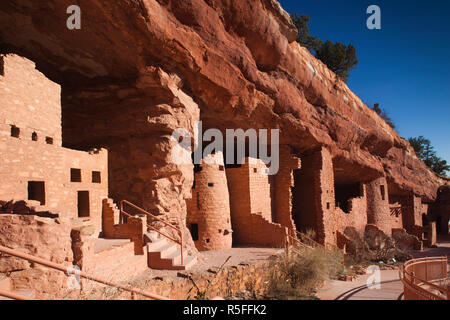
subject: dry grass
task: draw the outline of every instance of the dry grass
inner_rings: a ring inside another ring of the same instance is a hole
[[[267,292],[266,294],[268,298],[277,299],[314,299],[316,291],[326,280],[337,277],[342,271],[342,254],[338,251],[328,251],[320,247],[312,249],[307,249],[300,247],[293,247],[288,254],[282,255],[272,262],[270,268],[270,278]]]

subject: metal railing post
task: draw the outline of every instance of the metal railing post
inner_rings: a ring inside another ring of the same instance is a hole
[[[181,229],[182,228],[178,228],[171,224],[163,220],[158,218],[149,212],[126,200],[122,200],[120,203],[120,209],[121,215],[132,216],[124,210],[124,204],[126,204],[130,206],[135,209],[136,209],[145,214],[146,214],[147,217],[160,222],[169,227],[173,229],[177,232],[179,236],[179,240],[176,240],[175,237],[170,236],[162,232],[149,224],[148,219],[147,220],[147,227],[155,231],[159,234],[171,240],[180,245],[181,259],[181,264],[183,265],[184,263],[183,250],[184,241],[183,243],[183,233]]]

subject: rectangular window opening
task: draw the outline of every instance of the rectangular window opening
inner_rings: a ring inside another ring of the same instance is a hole
[[[11,137],[18,138],[20,137],[20,129],[17,127],[13,125],[11,127]]]
[[[101,172],[99,171],[92,171],[92,183],[101,183]]]
[[[82,182],[81,173],[81,169],[79,169],[71,168],[70,174],[71,174],[70,182]]]
[[[386,197],[385,192],[385,186],[383,185],[381,185],[380,188],[382,200],[385,201]]]
[[[28,184],[28,200],[32,200],[39,201],[41,205],[45,205],[45,182],[39,181],[29,181]]]
[[[49,137],[45,137],[47,138],[45,140],[47,144],[53,145],[54,141],[53,142],[53,138]]]

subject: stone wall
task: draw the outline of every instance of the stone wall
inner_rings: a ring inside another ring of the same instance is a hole
[[[192,199],[186,200],[188,213],[186,223],[191,232],[191,236],[195,237],[193,240],[198,250],[220,250],[232,248],[232,230],[230,208],[230,201],[223,157],[222,152],[218,152],[214,155],[210,155],[203,159],[195,175],[194,186],[192,190]]]
[[[449,234],[450,230],[450,224],[449,226],[450,216],[450,183],[439,188],[436,203],[433,204],[431,208],[431,216],[434,221],[436,221],[436,229],[439,234]]]
[[[5,70],[5,76],[0,76],[0,103],[5,106],[0,112],[0,149],[2,156],[0,160],[0,200],[38,200],[52,213],[58,212],[62,217],[76,219],[89,220],[95,224],[99,233],[101,224],[101,199],[108,197],[108,182],[107,151],[103,149],[85,152],[61,148],[60,88],[34,69],[34,64],[28,60],[14,55],[2,56]],[[21,130],[18,136],[12,136],[11,125],[15,125]],[[53,144],[46,143],[44,135],[49,135],[54,139]],[[23,81],[19,81],[20,73],[24,73],[30,77],[22,77]],[[37,132],[37,141],[32,139],[32,132]],[[84,208],[79,210],[79,204]]]
[[[168,73],[157,67],[141,68],[138,78],[130,84],[89,86],[77,90],[63,100],[63,136],[68,145],[74,148],[85,150],[100,146],[108,147],[109,188],[110,197],[117,203],[123,200],[128,200],[151,213],[181,228],[189,249],[196,250],[186,226],[187,209],[185,200],[190,199],[194,175],[191,153],[183,152],[172,135],[175,130],[182,129],[194,136],[194,131],[201,115],[197,103],[183,91],[181,79],[174,73]],[[89,114],[93,105],[97,105],[95,114]],[[169,227],[165,232],[177,236]],[[67,107],[74,103],[79,106],[75,109]],[[83,128],[96,128],[88,133]]]
[[[193,273],[189,272],[180,272],[178,277],[159,277],[141,284],[137,283],[140,288],[176,300],[194,299],[199,295],[205,293],[209,299],[216,297],[229,297],[245,291],[249,291],[259,296],[264,295],[267,289],[269,276],[269,263],[248,264],[243,263],[238,265],[226,267],[221,270],[218,268],[212,268],[206,271]],[[117,298],[130,299],[130,293],[119,294],[107,297],[117,299]],[[137,296],[138,300],[143,297]]]
[[[301,168],[301,160],[297,157],[291,154],[291,149],[287,146],[281,146],[280,151],[280,167],[278,173],[273,178],[273,182],[271,185],[273,190],[272,194],[274,198],[272,210],[273,221],[295,231],[296,227],[292,215],[293,206],[292,195],[292,187],[294,187],[294,170]]]
[[[367,199],[367,211],[368,223],[376,225],[381,230],[388,235],[392,235],[392,228],[402,228],[401,217],[399,219],[395,217],[391,216],[389,204],[389,193],[387,181],[384,177],[380,178],[372,181],[366,185]]]
[[[127,223],[119,223],[119,219],[117,217],[119,213],[111,199],[104,199],[102,203],[102,237],[106,239],[130,239],[134,244],[134,253],[137,255],[144,255],[144,235],[147,231],[147,216],[138,215],[134,216],[123,216],[122,218]]]
[[[128,240],[115,240],[97,239],[89,227],[79,227],[73,229],[71,233],[72,242],[72,246],[74,254],[74,265],[78,266],[81,270],[89,274],[114,283],[127,282],[135,277],[140,273],[148,269],[147,260],[147,254],[136,255],[135,250],[136,244]],[[81,279],[81,286],[84,295],[89,295],[90,291],[100,288],[104,288],[105,286],[90,280],[85,279]]]
[[[260,160],[256,159],[246,158],[245,162],[242,166],[235,168],[227,168],[226,172],[230,197],[231,219],[233,231],[233,242],[238,245],[245,244],[280,247],[284,245],[287,234],[287,228],[277,223],[273,223],[272,217],[273,203],[273,193],[271,190],[271,184],[273,181],[266,172],[267,166]]]
[[[3,67],[3,72],[0,76],[0,123],[2,126],[2,135],[8,135],[11,130],[11,126],[15,126],[20,130],[19,134],[22,139],[27,140],[31,140],[34,132],[37,140],[37,144],[46,144],[46,138],[53,139],[53,145],[61,146],[62,141],[61,132],[61,89],[59,85],[49,80],[41,73],[35,69],[35,65],[32,61],[14,54],[9,54],[5,55],[0,55],[0,63]]]

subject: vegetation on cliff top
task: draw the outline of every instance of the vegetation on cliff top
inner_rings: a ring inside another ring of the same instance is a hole
[[[412,137],[408,139],[409,143],[413,147],[415,151],[417,156],[430,168],[437,174],[442,176],[446,176],[446,172],[450,171],[450,166],[447,161],[437,156],[433,146],[431,145],[431,141],[427,139],[423,136],[420,136],[415,138]]]
[[[394,129],[396,128],[396,127],[393,121],[390,117],[385,109],[380,108],[379,103],[375,103],[372,109],[383,119],[385,120],[388,125]]]
[[[293,14],[291,17],[298,30],[298,35],[297,40],[301,45],[305,47],[320,60],[331,70],[344,81],[348,82],[349,73],[358,63],[356,53],[356,49],[352,44],[346,45],[339,42],[334,43],[328,40],[324,42],[317,37],[310,35],[308,23],[310,19],[310,17],[306,15]]]

